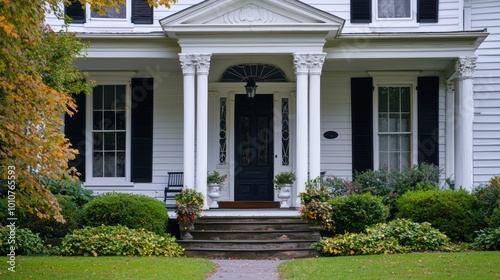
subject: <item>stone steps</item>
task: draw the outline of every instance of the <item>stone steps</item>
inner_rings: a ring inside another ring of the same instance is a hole
[[[300,217],[202,217],[195,224],[195,230],[191,232],[194,240],[178,240],[179,244],[184,247],[188,256],[194,256],[216,258],[270,259],[285,259],[309,257],[313,257],[317,256],[317,252],[309,247],[318,240],[305,222],[301,221]]]

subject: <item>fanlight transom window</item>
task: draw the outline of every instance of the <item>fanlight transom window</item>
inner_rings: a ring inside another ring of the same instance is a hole
[[[226,69],[220,78],[220,82],[244,82],[251,78],[256,82],[288,82],[285,74],[280,68],[273,65],[267,64],[262,64],[258,63],[256,64],[240,64],[231,66]]]

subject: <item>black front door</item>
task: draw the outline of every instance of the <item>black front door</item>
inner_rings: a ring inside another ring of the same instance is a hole
[[[274,201],[274,195],[272,182],[273,174],[273,95],[269,94],[256,95],[253,101],[249,100],[246,95],[237,94],[235,100],[235,155],[236,159],[235,174],[235,201]]]

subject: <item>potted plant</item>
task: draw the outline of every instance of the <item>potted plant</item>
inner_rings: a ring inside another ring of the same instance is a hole
[[[276,175],[272,182],[274,185],[276,190],[280,191],[279,192],[278,196],[281,200],[280,207],[283,208],[289,208],[288,200],[291,196],[291,189],[292,185],[296,179],[295,173],[291,172],[281,172]]]
[[[219,208],[218,201],[221,195],[221,191],[224,187],[224,183],[227,178],[227,174],[222,174],[214,170],[211,174],[210,171],[207,176],[207,182],[209,190],[207,195],[211,198],[212,202],[210,206],[210,208]]]
[[[204,203],[204,199],[203,194],[192,189],[183,188],[181,192],[175,195],[175,197],[177,208],[176,213],[180,228],[180,230],[183,234],[181,239],[191,239],[193,238],[189,231],[194,230],[194,222],[200,217]]]

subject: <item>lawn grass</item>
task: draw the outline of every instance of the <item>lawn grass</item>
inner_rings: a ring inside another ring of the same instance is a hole
[[[312,279],[316,280],[325,279],[441,279],[500,279],[500,252],[471,252],[449,253],[429,253],[409,254],[357,256],[304,259],[291,260],[280,265],[279,271],[284,279]]]
[[[206,259],[184,258],[154,257],[65,257],[47,256],[31,257],[17,256],[16,262],[15,272],[8,271],[7,257],[0,257],[0,279],[113,279],[174,279],[176,280],[205,279],[209,273],[214,272],[214,265],[211,261]]]

